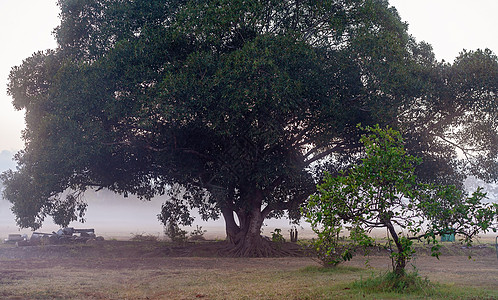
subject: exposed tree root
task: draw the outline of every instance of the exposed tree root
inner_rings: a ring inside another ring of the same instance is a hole
[[[302,248],[296,245],[292,247],[287,247],[286,244],[280,243],[276,243],[260,239],[260,241],[256,243],[247,243],[229,244],[223,249],[222,249],[220,254],[221,256],[236,257],[278,257],[299,256],[303,256]]]

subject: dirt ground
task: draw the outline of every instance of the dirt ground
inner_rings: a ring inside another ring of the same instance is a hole
[[[213,285],[210,276],[235,276],[235,272],[252,273],[257,277],[259,271],[282,273],[298,271],[308,266],[318,266],[318,263],[305,256],[270,258],[232,258],[222,257],[226,245],[222,242],[207,242],[191,243],[185,246],[176,246],[162,242],[152,241],[103,241],[84,244],[31,246],[17,247],[10,245],[0,245],[0,299],[58,299],[77,298],[65,289],[75,289],[82,298],[95,299],[192,299],[198,298],[231,299],[230,293],[216,298],[188,291],[189,286],[202,285]],[[420,274],[434,281],[457,286],[481,287],[489,290],[498,289],[498,259],[493,245],[489,244],[470,249],[464,249],[458,244],[448,244],[443,247],[443,253],[439,260],[426,254],[422,249],[412,263]],[[365,268],[373,272],[390,269],[390,261],[386,252],[374,250],[369,257],[358,256],[344,265],[357,268]],[[299,253],[297,245],[289,243],[285,245],[292,252]],[[203,277],[203,282],[192,282],[191,277],[180,279],[185,274],[196,278]],[[124,293],[124,287],[132,282],[136,284]],[[161,282],[170,282],[170,288],[161,287]],[[162,294],[153,294],[150,290],[163,290]],[[269,296],[260,298],[277,299],[279,296]],[[150,287],[155,283],[159,287]],[[183,287],[186,291],[177,291]],[[212,291],[208,293],[219,293],[219,291]],[[116,289],[112,292],[107,290]]]

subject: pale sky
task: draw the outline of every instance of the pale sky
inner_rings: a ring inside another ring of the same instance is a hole
[[[498,0],[392,0],[389,2],[397,8],[403,20],[409,22],[409,31],[419,41],[424,40],[432,45],[438,60],[452,61],[462,49],[474,50],[478,48],[488,48],[498,53],[498,38],[496,34],[498,27],[498,19],[495,15],[498,11]],[[0,158],[7,157],[9,153],[14,153],[22,148],[21,131],[24,127],[23,112],[16,112],[11,105],[11,99],[6,94],[6,87],[8,75],[12,66],[21,64],[22,60],[30,56],[36,51],[57,47],[51,31],[59,24],[58,15],[59,11],[55,0],[0,0],[0,40],[2,46],[0,52],[0,153],[4,151]],[[0,161],[0,172],[5,163]]]
[[[490,48],[494,53],[498,53],[498,19],[496,15],[498,11],[498,0],[389,0],[390,4],[396,7],[403,21],[409,24],[409,33],[415,37],[418,41],[425,41],[432,45],[437,59],[452,62],[462,49],[472,50]]]
[[[11,67],[21,64],[24,59],[30,56],[37,51],[56,47],[56,43],[51,33],[53,29],[58,25],[59,21],[58,19],[59,9],[56,4],[56,0],[0,0],[0,41],[2,46],[0,49],[0,150],[6,150],[15,152],[23,148],[24,144],[20,137],[21,131],[24,127],[24,116],[23,112],[15,111],[12,106],[11,102],[11,98],[7,96],[6,91],[7,80]]]

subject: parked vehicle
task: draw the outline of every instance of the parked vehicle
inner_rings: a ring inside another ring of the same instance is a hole
[[[47,233],[37,232],[33,232],[29,240],[27,239],[27,235],[22,239],[20,239],[16,236],[13,241],[19,246],[24,246],[46,244],[54,244],[77,243],[84,243],[90,240],[104,240],[104,237],[96,237],[94,229],[76,229],[71,227],[67,227],[58,230],[57,232]]]
[[[9,234],[7,239],[4,240],[5,243],[15,243],[21,241],[26,241],[28,238],[27,234]]]

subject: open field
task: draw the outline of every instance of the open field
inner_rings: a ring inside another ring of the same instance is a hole
[[[358,299],[370,299],[401,298],[398,294],[365,294],[362,290],[350,288],[353,281],[367,278],[389,268],[390,260],[381,252],[374,252],[365,266],[365,258],[360,256],[336,269],[330,270],[320,268],[318,264],[307,257],[259,258],[225,258],[216,255],[225,245],[221,242],[201,243],[180,247],[160,242],[103,241],[90,244],[16,247],[12,245],[0,245],[0,299]],[[456,246],[446,246],[439,261],[425,254],[420,254],[414,262],[420,275],[427,276],[431,281],[440,283],[435,293],[426,295],[404,296],[408,298],[475,299],[498,299],[498,260],[494,249],[490,245],[473,250],[472,259],[467,259],[468,251]]]

